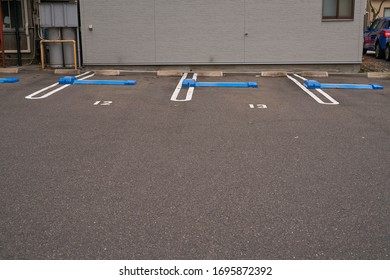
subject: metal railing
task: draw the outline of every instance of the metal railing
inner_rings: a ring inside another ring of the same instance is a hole
[[[74,40],[42,40],[40,41],[41,57],[41,66],[43,70],[45,68],[45,64],[44,47],[43,49],[44,43],[72,43],[73,45],[73,49],[74,67],[76,71],[77,69],[77,61],[76,52],[77,54],[76,47],[76,41]]]

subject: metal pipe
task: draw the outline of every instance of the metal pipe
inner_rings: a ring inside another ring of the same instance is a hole
[[[4,43],[3,30],[3,22],[2,9],[2,5],[0,5],[0,38],[1,44],[0,48],[1,46],[2,56],[2,66],[4,67],[6,66],[5,63]]]
[[[20,35],[19,28],[19,16],[17,8],[17,0],[13,0],[14,13],[15,29],[15,36],[17,49],[18,65],[18,66],[22,66],[21,51]]]
[[[83,57],[82,46],[81,39],[82,41],[81,30],[81,20],[80,1],[77,1],[77,7],[78,21],[77,34],[78,54],[78,58],[79,66],[81,69],[83,62]]]
[[[73,44],[74,60],[74,67],[76,71],[77,69],[77,60],[76,41],[74,40],[42,40],[40,41],[41,57],[41,66],[43,70],[45,68],[44,55],[44,51],[43,44],[46,43],[71,43]]]

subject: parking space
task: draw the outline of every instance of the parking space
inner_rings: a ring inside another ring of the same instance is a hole
[[[20,83],[0,85],[0,149],[3,159],[0,163],[1,196],[0,227],[0,258],[7,259],[319,259],[389,259],[390,242],[388,236],[390,227],[388,182],[390,161],[389,156],[390,81],[347,76],[335,76],[317,79],[324,83],[378,83],[385,87],[384,91],[324,89],[340,105],[322,105],[287,77],[263,78],[254,76],[196,77],[199,82],[257,82],[260,88],[223,88],[215,87],[195,88],[189,96],[188,89],[181,89],[173,99],[189,101],[171,101],[181,77],[158,77],[151,75],[131,75],[108,78],[114,80],[137,80],[137,86],[72,85],[41,99],[29,99],[25,97],[56,83],[59,77],[48,73],[19,73]],[[87,79],[108,79],[96,75]],[[313,91],[320,99],[324,98],[320,93]]]

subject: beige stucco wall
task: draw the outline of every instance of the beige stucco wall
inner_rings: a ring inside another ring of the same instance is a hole
[[[378,17],[383,17],[384,15],[384,9],[386,8],[390,8],[390,0],[386,0],[383,4],[382,6],[379,14]],[[373,19],[373,14],[372,14],[370,5],[369,4],[367,5],[369,14],[368,19],[368,25]],[[379,0],[372,0],[372,3],[375,9],[378,9],[380,5],[381,1]]]

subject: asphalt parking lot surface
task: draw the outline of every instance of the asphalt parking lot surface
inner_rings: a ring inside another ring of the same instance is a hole
[[[385,91],[325,89],[340,105],[322,105],[286,77],[266,78],[252,76],[198,77],[198,81],[254,81],[259,83],[259,89],[221,88],[195,88],[191,102],[175,102],[170,99],[181,77],[160,77],[141,75],[114,77],[95,76],[89,79],[136,79],[138,84],[132,87],[120,86],[72,85],[43,99],[29,99],[25,97],[56,82],[59,77],[46,72],[24,72],[14,75],[22,79],[18,84],[0,84],[0,186],[0,259],[390,259],[390,155],[390,81],[347,76],[333,76],[316,80],[332,83],[375,83],[385,86]],[[185,98],[187,90],[183,89],[178,97]]]

